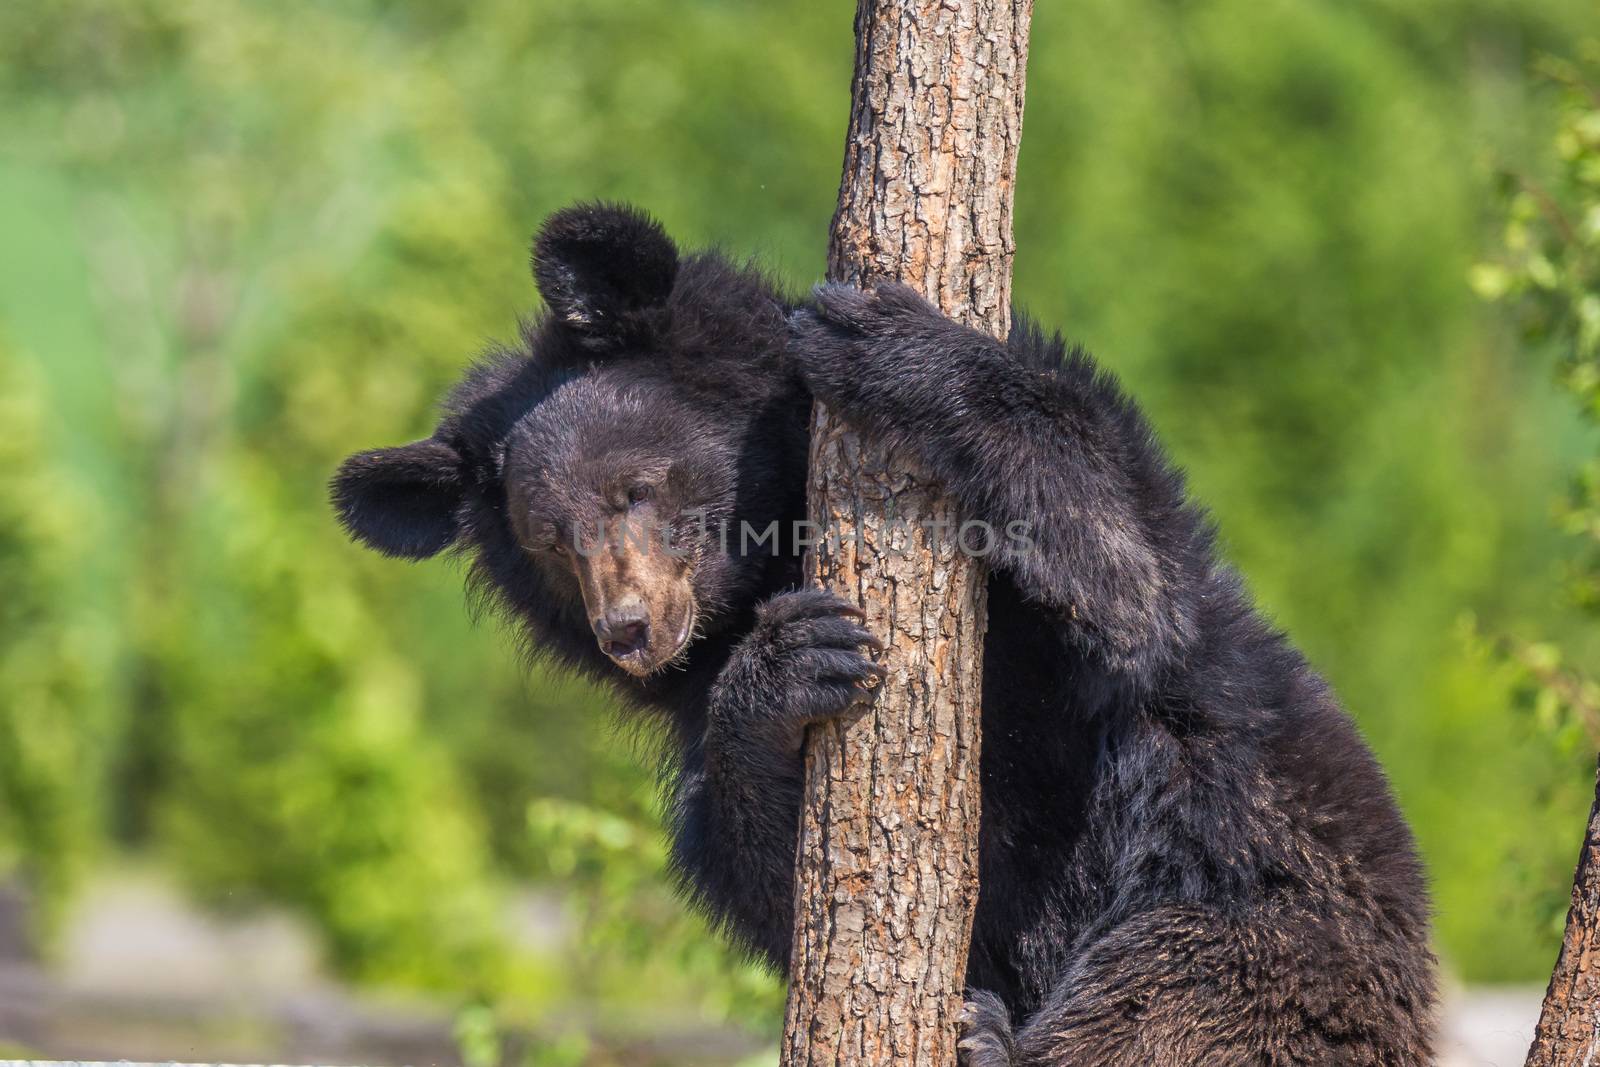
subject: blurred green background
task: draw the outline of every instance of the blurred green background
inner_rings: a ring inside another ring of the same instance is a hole
[[[654,211],[680,240],[757,256],[797,287],[818,280],[839,171],[852,51],[850,3],[229,0],[16,0],[0,10],[0,877],[28,890],[34,932],[47,954],[87,884],[150,869],[224,912],[279,908],[311,924],[327,971],[367,986],[428,989],[517,1021],[576,1004],[601,1017],[675,1011],[770,1033],[782,1002],[775,983],[727,956],[665,892],[651,778],[601,700],[579,684],[523,669],[504,634],[471,621],[451,566],[389,563],[344,542],[323,501],[326,476],[346,452],[426,435],[436,398],[487,339],[508,337],[537,300],[526,271],[526,239],[547,212],[582,197],[626,198]],[[1569,55],[1600,32],[1594,0],[1077,0],[1036,10],[1018,193],[1016,287],[1021,304],[1092,348],[1145,402],[1263,604],[1325,670],[1383,760],[1424,849],[1436,892],[1438,951],[1466,983],[1541,981],[1549,971],[1592,780],[1593,751],[1581,733],[1543,723],[1494,641],[1512,631],[1589,655],[1600,630],[1570,603],[1554,506],[1595,439],[1554,382],[1554,342],[1527,342],[1503,310],[1479,301],[1467,278],[1502,242],[1501,170],[1552,171],[1559,92],[1531,72],[1537,57]],[[530,892],[558,901],[564,935],[540,947],[506,934],[508,902]]]

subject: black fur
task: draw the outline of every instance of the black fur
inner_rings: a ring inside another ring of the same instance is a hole
[[[655,326],[655,313],[667,302],[679,264],[676,246],[655,221],[631,207],[597,205],[594,209],[562,212],[552,218],[537,237],[531,260],[534,276],[549,310],[585,347],[606,351],[632,342],[647,344]]]
[[[1380,769],[1318,675],[1254,610],[1235,573],[1216,559],[1210,529],[1134,406],[1088,356],[1020,321],[1007,345],[953,324],[908,290],[828,287],[800,307],[757,273],[710,254],[678,259],[670,241],[641,214],[595,205],[557,214],[538,240],[537,275],[553,311],[466,376],[431,442],[351,458],[334,482],[341,518],[357,537],[395,555],[422,556],[452,541],[472,558],[474,584],[522,628],[531,647],[613,684],[627,703],[665,723],[674,862],[691,897],[735,939],[782,968],[789,949],[803,725],[857,710],[874,674],[859,621],[833,597],[805,590],[787,523],[804,515],[806,427],[813,394],[850,420],[913,451],[974,520],[1028,524],[1032,550],[1005,539],[990,561],[990,622],[984,658],[981,867],[962,1055],[967,1064],[1284,1064],[1411,1065],[1429,1062],[1434,988],[1423,874]],[[575,584],[553,555],[566,524],[594,517],[613,481],[667,468],[659,510],[676,524],[691,507],[759,530],[780,519],[779,542],[748,552],[691,530],[698,634],[674,667],[638,681],[600,654]],[[441,486],[437,464],[454,456],[451,485]]]
[[[345,461],[333,492],[333,502],[342,523],[359,540],[383,554],[408,559],[428,559],[453,543],[458,533],[455,510],[463,492],[456,472],[461,458],[448,444],[428,439],[410,445],[358,454]]]

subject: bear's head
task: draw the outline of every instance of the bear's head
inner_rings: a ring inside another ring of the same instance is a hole
[[[332,497],[341,522],[355,539],[387,555],[419,560],[453,548],[471,556],[473,583],[530,630],[531,644],[577,663],[593,663],[596,650],[628,675],[647,679],[686,656],[696,635],[715,631],[746,609],[791,552],[787,539],[760,536],[802,514],[807,399],[784,360],[787,304],[763,275],[713,254],[683,257],[658,223],[622,206],[582,205],[553,215],[534,241],[533,272],[547,310],[523,330],[522,346],[489,354],[450,395],[437,430],[426,440],[351,456],[332,480]]]

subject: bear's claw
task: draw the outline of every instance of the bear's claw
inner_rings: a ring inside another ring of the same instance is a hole
[[[988,992],[979,991],[971,994],[965,1003],[960,1017],[962,1036],[958,1043],[958,1056],[960,1067],[1012,1067],[1015,1063],[1015,1047],[1009,1011],[997,996]]]
[[[858,606],[822,590],[804,589],[775,595],[757,608],[755,624],[727,669],[732,688],[753,695],[738,705],[745,713],[736,726],[738,736],[765,738],[770,745],[786,752],[798,752],[807,726],[833,719],[852,720],[867,711],[888,671],[860,649],[882,650],[884,644],[860,623],[864,614]]]

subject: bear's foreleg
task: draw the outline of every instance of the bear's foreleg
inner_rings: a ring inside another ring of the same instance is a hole
[[[793,886],[796,840],[803,785],[802,743],[807,725],[865,710],[869,682],[883,673],[860,648],[878,643],[859,621],[860,611],[834,595],[812,589],[776,595],[758,608],[755,628],[737,647],[712,690],[704,743],[687,754],[677,781],[672,813],[673,861],[699,903],[737,939],[762,953],[775,966],[786,967],[793,922]]]
[[[798,310],[791,319],[792,355],[812,393],[854,425],[879,435],[918,460],[957,500],[964,522],[981,525],[952,532],[963,550],[979,554],[1010,576],[1027,597],[1060,613],[1083,643],[1115,668],[1147,681],[1191,640],[1195,629],[1193,593],[1207,558],[1205,525],[1185,506],[1182,481],[1163,459],[1144,420],[1125,395],[1080,352],[1067,353],[1026,327],[1015,331],[1010,347],[978,331],[957,325],[905,286],[887,285],[870,292],[832,284],[818,290],[816,310]]]

